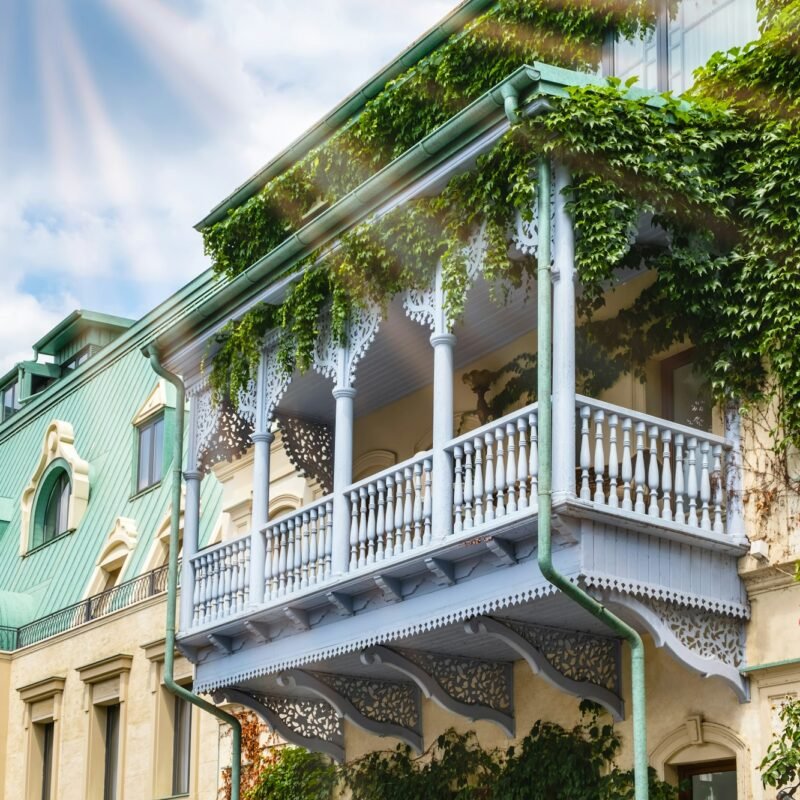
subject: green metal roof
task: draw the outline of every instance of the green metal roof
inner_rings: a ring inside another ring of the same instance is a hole
[[[121,332],[125,331],[134,324],[134,320],[126,318],[79,309],[69,315],[34,344],[33,349],[36,354],[54,355],[89,328],[99,328]]]
[[[8,524],[0,527],[0,625],[18,626],[76,602],[83,597],[104,544],[118,516],[134,519],[138,533],[137,545],[126,566],[123,581],[142,572],[154,538],[167,515],[170,501],[170,474],[165,464],[165,478],[159,486],[132,498],[135,451],[135,430],[131,422],[158,382],[140,348],[171,320],[191,307],[195,281],[137,322],[126,326],[128,330],[87,363],[79,374],[68,376],[37,396],[0,428],[0,494]],[[90,496],[87,510],[76,531],[26,555],[20,556],[21,496],[39,460],[46,428],[55,419],[69,422],[74,430],[76,451],[90,465]],[[209,540],[219,515],[222,488],[212,475],[203,482],[201,543]]]

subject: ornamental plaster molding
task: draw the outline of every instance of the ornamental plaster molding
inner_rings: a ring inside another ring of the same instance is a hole
[[[70,494],[68,510],[68,529],[73,530],[78,527],[86,511],[90,493],[89,464],[79,456],[74,444],[75,438],[73,427],[70,423],[59,420],[53,420],[46,429],[38,462],[21,498],[21,523],[20,554],[24,555],[29,548],[32,537],[34,506],[40,482],[54,462],[62,461],[68,469],[70,480]]]
[[[144,403],[138,410],[131,421],[132,426],[138,426],[145,422],[168,406],[167,391],[165,381],[159,380],[148,396]]]
[[[93,575],[87,587],[85,597],[91,596],[101,591],[106,581],[106,575],[115,570],[123,571],[128,558],[137,545],[139,535],[136,520],[124,517],[117,517],[113,527],[109,533],[96,563]]]

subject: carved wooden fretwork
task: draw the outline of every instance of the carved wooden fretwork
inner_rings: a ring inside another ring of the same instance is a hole
[[[741,621],[733,618],[719,615],[696,608],[683,607],[657,600],[643,601],[656,612],[675,637],[689,650],[706,659],[716,659],[737,668],[744,664],[744,653]]]
[[[361,661],[366,665],[383,665],[394,669],[414,681],[426,696],[432,699],[445,709],[473,720],[484,719],[497,723],[510,735],[514,735],[513,704],[513,672],[511,663],[488,661],[454,655],[449,655],[405,649],[374,646],[362,652]]]
[[[564,691],[603,704],[617,720],[623,717],[623,703],[620,697],[620,644],[618,640],[603,636],[533,624],[523,621],[482,616],[469,621],[465,626],[466,633],[487,634],[498,639],[514,650],[526,660],[534,672]]]
[[[346,340],[343,347],[334,335],[330,309],[323,312],[320,322],[320,331],[317,341],[312,365],[317,372],[334,381],[338,387],[350,387],[354,384],[356,368],[377,334],[382,318],[382,313],[379,306],[372,304],[366,308],[354,307],[347,329]]]
[[[292,377],[283,367],[273,352],[264,352],[263,377],[262,391],[264,420],[262,421],[265,430],[269,428],[268,423],[274,418],[275,412],[291,381]]]
[[[323,423],[278,413],[275,418],[282,435],[282,441],[288,457],[300,476],[316,481],[325,495],[332,491],[333,477],[334,436],[331,427]]]
[[[406,292],[403,303],[406,315],[412,320],[438,333],[450,332],[454,321],[447,318],[445,312],[445,299],[442,284],[441,266],[437,265],[434,276],[429,286],[423,289],[410,289]],[[488,245],[486,237],[486,226],[484,222],[470,239],[464,250],[467,276],[471,284],[482,271],[483,263]]]
[[[344,733],[341,718],[330,704],[322,700],[289,697],[280,695],[256,693],[233,688],[227,688],[214,693],[215,702],[226,700],[243,706],[253,711],[266,721],[269,727],[289,742],[309,750],[326,753],[339,762],[344,761]]]
[[[197,469],[204,473],[208,472],[214,464],[235,459],[244,454],[250,446],[253,429],[252,423],[234,409],[229,400],[224,399],[218,404],[214,403],[210,387],[205,383],[195,388],[190,392],[197,397],[194,408],[194,450]]]
[[[419,690],[414,684],[330,673],[293,670],[278,677],[278,684],[287,689],[302,689],[312,692],[329,703],[342,716],[367,731],[382,736],[397,737],[419,751],[422,747],[421,714]]]
[[[255,381],[250,380],[245,390],[239,390],[237,397],[238,403],[238,413],[240,417],[252,427],[255,427],[257,414],[257,387]]]
[[[686,666],[706,677],[716,676],[726,680],[743,701],[748,697],[748,684],[739,671],[744,664],[744,621],[736,617],[697,607],[677,604],[654,598],[636,598],[620,592],[605,592],[602,600],[619,613],[644,626],[652,636],[657,647],[664,647],[678,660]]]

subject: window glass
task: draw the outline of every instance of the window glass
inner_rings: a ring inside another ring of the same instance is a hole
[[[614,46],[614,74],[624,81],[633,76],[640,78],[637,84],[640,88],[665,91],[669,89],[681,94],[692,86],[694,70],[705,64],[713,53],[744,45],[758,37],[756,0],[682,0],[672,20],[667,14],[663,4],[664,0],[660,0],[660,10],[655,31],[642,38],[631,42],[621,39]]]
[[[191,704],[177,695],[174,699],[174,727],[172,791],[173,795],[188,793],[190,780],[191,724]]]
[[[159,482],[162,478],[163,460],[163,444],[164,418],[162,416],[141,426],[139,430],[138,440],[137,491],[141,491],[146,488]]]
[[[117,703],[106,707],[104,770],[104,785],[103,800],[116,800],[117,792],[119,757],[119,737],[120,707]]]
[[[698,764],[682,765],[679,769],[680,800],[737,800],[737,788],[736,765],[735,760]]]
[[[42,800],[51,800],[53,776],[53,760],[54,722],[41,724],[42,732],[42,789],[41,796]]]
[[[0,420],[8,419],[11,416],[19,409],[19,404],[17,390],[17,383],[15,382],[6,386],[2,391],[2,407]]]
[[[710,432],[712,425],[712,409],[713,405],[710,387],[708,381],[696,370],[693,361],[676,367],[672,371],[672,421]]]
[[[40,545],[50,541],[68,530],[68,519],[70,488],[70,482],[67,473],[61,469],[47,497],[42,524]]]

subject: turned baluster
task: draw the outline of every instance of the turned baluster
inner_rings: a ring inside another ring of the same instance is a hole
[[[595,434],[594,461],[595,483],[594,502],[600,504],[605,504],[604,482],[605,464],[604,429],[605,412],[599,409],[594,412]]]
[[[722,518],[723,496],[722,455],[722,445],[714,445],[713,450],[713,532],[721,534],[724,532]]]
[[[618,485],[619,470],[618,449],[617,440],[619,419],[617,414],[611,413],[608,420],[609,426],[609,460],[608,464],[609,486],[608,503],[611,508],[619,508]]]
[[[395,527],[394,526],[395,509],[394,488],[395,483],[393,476],[390,475],[385,478],[386,486],[386,509],[385,513],[386,525],[386,560],[391,559],[395,553],[394,544]]]
[[[686,519],[685,517],[684,504],[685,481],[684,460],[684,435],[679,433],[675,437],[675,464],[674,473],[675,477],[674,486],[675,508],[674,520],[679,523],[684,524]]]
[[[422,483],[421,476],[422,468],[420,463],[415,463],[413,469],[413,487],[414,491],[413,512],[413,534],[412,547],[419,547],[422,542],[421,528],[422,520]]]
[[[494,520],[495,516],[494,501],[495,482],[494,457],[494,437],[492,432],[487,432],[484,436],[485,452],[485,475],[484,479],[485,499],[485,511],[484,515],[487,522]]]
[[[325,546],[324,551],[325,555],[324,572],[325,577],[329,577],[332,572],[332,553],[333,531],[333,505],[332,501],[327,501],[325,508],[325,532],[324,536]]]
[[[286,521],[287,535],[287,556],[286,579],[286,593],[290,594],[296,589],[295,582],[294,568],[295,562],[295,525],[293,517],[289,517]]]
[[[517,480],[516,443],[516,425],[510,422],[506,424],[507,462],[505,479],[507,496],[506,501],[506,509],[508,513],[513,513],[518,509],[516,484]]]
[[[473,460],[474,450],[470,442],[464,442],[464,529],[471,529],[474,523],[473,515],[474,485]]]
[[[366,527],[367,548],[366,555],[366,563],[370,564],[375,562],[375,539],[377,534],[376,505],[376,488],[374,484],[370,483],[367,488],[368,504]]]
[[[208,606],[209,619],[214,620],[217,616],[217,601],[219,585],[219,579],[218,562],[216,558],[216,553],[208,556],[209,562],[209,568],[210,578],[208,584],[209,591],[207,604]]]
[[[673,520],[672,507],[672,492],[673,488],[672,477],[671,454],[671,447],[672,435],[671,431],[664,429],[661,434],[662,444],[662,477],[661,481],[662,499],[662,511],[661,515],[664,520]]]
[[[399,554],[404,551],[405,543],[403,540],[405,519],[405,482],[403,473],[397,471],[394,476],[395,490],[394,543],[394,553]]]
[[[495,516],[499,518],[505,515],[506,510],[505,505],[506,472],[505,461],[505,435],[503,425],[496,429],[494,433],[496,445],[495,473],[494,477],[496,496]]]
[[[701,528],[704,530],[711,530],[711,520],[709,510],[709,505],[711,497],[710,475],[709,464],[709,454],[710,446],[707,441],[703,441],[701,445],[701,465],[700,488],[701,510]]]
[[[385,483],[382,479],[377,481],[376,534],[376,543],[375,560],[379,562],[384,560],[385,556],[386,516],[386,492]]]
[[[242,577],[243,607],[249,603],[250,589],[250,569],[252,568],[251,561],[251,544],[249,539],[243,541],[242,545],[243,549],[242,558]]]
[[[645,424],[641,422],[636,424],[636,459],[634,480],[636,500],[634,509],[636,513],[644,514],[646,510],[644,498],[645,494],[645,478],[646,474],[645,467],[644,440]]]
[[[280,548],[278,574],[278,596],[283,596],[287,590],[287,567],[288,545],[287,526],[285,521],[281,521],[279,524]]]
[[[277,597],[280,593],[279,587],[281,571],[280,567],[281,559],[281,552],[283,548],[282,535],[281,537],[280,523],[272,526],[271,531],[274,542],[273,551],[272,589],[272,597]]]
[[[319,545],[318,512],[318,508],[312,508],[308,513],[309,542],[308,565],[308,584],[313,585],[318,581],[320,570],[320,560],[319,555],[321,551]]]
[[[633,470],[631,452],[631,436],[632,422],[630,418],[625,418],[622,423],[623,437],[623,452],[621,476],[623,485],[623,497],[622,506],[623,510],[630,511],[632,510],[631,482],[633,477]]]
[[[475,453],[474,470],[474,486],[473,490],[474,500],[474,521],[476,526],[482,525],[485,519],[484,510],[484,499],[485,492],[483,474],[483,441],[477,436],[473,441]]]
[[[365,487],[360,487],[359,492],[358,541],[358,567],[362,567],[366,565],[367,561],[367,525],[368,507],[367,492]]]
[[[404,533],[403,550],[405,552],[409,551],[413,546],[411,533],[413,520],[413,496],[412,473],[411,468],[407,467],[403,471],[404,487],[403,528]]]
[[[528,420],[530,442],[529,453],[529,467],[528,471],[530,478],[530,504],[532,509],[538,509],[538,471],[539,467],[538,450],[538,418],[537,413],[530,413]]]
[[[591,499],[590,480],[589,476],[591,463],[590,436],[590,421],[591,409],[587,406],[582,406],[580,410],[581,424],[581,438],[580,455],[581,481],[580,498],[587,501]]]
[[[688,519],[687,521],[690,526],[697,527],[699,522],[697,514],[697,465],[696,461],[697,457],[697,439],[694,437],[690,437],[687,442],[688,459],[687,482],[688,510]]]
[[[193,618],[192,622],[193,626],[199,625],[203,620],[204,608],[203,595],[205,576],[202,557],[194,559],[195,577],[195,581],[193,589]]]
[[[349,567],[350,571],[357,569],[358,565],[359,518],[359,495],[357,491],[351,491],[350,496],[351,517],[350,540],[350,562]]]
[[[455,446],[453,450],[454,464],[453,507],[454,505],[454,533],[458,533],[462,531],[464,526],[463,519],[463,449],[459,446]]]
[[[648,473],[648,485],[649,495],[648,516],[659,517],[658,495],[659,489],[659,468],[657,458],[658,454],[657,445],[657,441],[659,430],[657,426],[651,426],[649,429],[649,450]]]
[[[306,588],[309,584],[309,572],[310,544],[309,540],[310,534],[310,514],[305,510],[302,514],[300,523],[301,539],[301,555],[300,578],[300,588]]]
[[[225,548],[224,595],[223,603],[225,616],[236,612],[235,601],[236,583],[238,579],[238,567],[236,559],[235,545],[231,544]]]
[[[301,584],[302,550],[302,519],[299,515],[291,520],[293,529],[294,547],[293,587],[296,592],[300,588]]]
[[[426,459],[423,463],[424,492],[423,501],[423,544],[429,544],[431,540],[432,510],[432,460]]]
[[[271,529],[267,528],[263,534],[265,537],[265,559],[263,567],[264,581],[264,592],[266,601],[271,599],[272,593],[271,583],[273,574],[273,566],[272,562],[273,554],[273,539]]]
[[[528,507],[528,481],[529,477],[528,466],[528,455],[527,440],[528,436],[527,423],[523,416],[517,420],[516,427],[517,427],[518,445],[517,475],[518,483],[518,507],[520,510]]]

